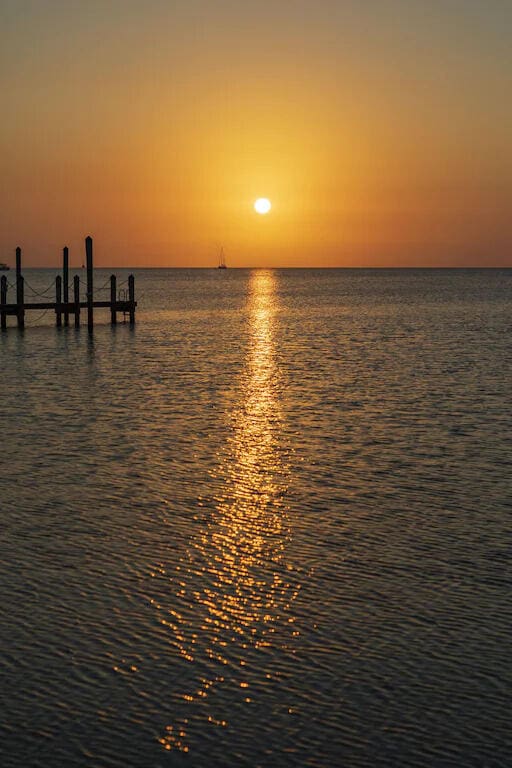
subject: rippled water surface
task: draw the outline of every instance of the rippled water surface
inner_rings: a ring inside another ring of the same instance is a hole
[[[510,708],[512,416],[512,271],[486,270],[261,270],[140,270],[135,273],[139,307],[135,329],[121,323],[113,330],[101,314],[92,339],[83,328],[54,329],[50,314],[21,334],[13,326],[0,336],[0,511],[0,597],[1,603],[0,762],[1,768],[42,766],[136,768],[167,766],[335,766],[378,768],[382,766],[511,766]],[[27,284],[40,293],[55,276],[51,271],[26,270]],[[95,284],[101,287],[109,273],[98,269]]]

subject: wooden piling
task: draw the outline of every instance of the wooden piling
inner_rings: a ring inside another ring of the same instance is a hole
[[[55,308],[56,318],[56,326],[61,328],[62,324],[62,278],[59,274],[56,279],[56,304]]]
[[[17,312],[18,328],[24,328],[24,279],[21,273],[21,248],[17,246],[16,251],[16,296]]]
[[[88,320],[88,328],[89,332],[93,332],[93,243],[92,239],[89,235],[85,240],[87,275],[87,291],[86,295]]]
[[[24,279],[21,275],[17,280],[17,312],[18,328],[24,329],[25,325],[25,318],[24,295]]]
[[[75,275],[74,278],[74,322],[75,328],[80,328],[80,279],[78,275]]]
[[[7,317],[6,312],[2,310],[2,306],[7,304],[7,278],[4,274],[0,280],[0,314],[1,330],[5,330],[7,327]]]
[[[21,275],[21,248],[17,246],[16,251],[16,282],[18,279]]]
[[[134,278],[133,274],[128,277],[129,302],[129,321],[132,326],[135,322],[135,297]]]
[[[117,295],[116,294],[116,277],[113,273],[110,278],[110,295],[111,309],[111,324],[115,325],[117,321],[116,308]]]
[[[68,247],[63,247],[63,291],[64,313],[64,325],[67,326],[69,325],[69,312],[68,308],[69,298],[69,251]]]

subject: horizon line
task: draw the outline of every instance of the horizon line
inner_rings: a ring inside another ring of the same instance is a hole
[[[501,265],[402,265],[398,266],[384,265],[338,266],[283,266],[279,265],[273,266],[231,266],[227,270],[255,270],[259,269],[278,270],[289,270],[293,269],[310,270],[408,270],[455,270],[470,269],[475,270],[512,269],[512,265]],[[175,265],[159,266],[142,266],[132,265],[128,266],[116,265],[98,266],[94,264],[94,269],[114,270],[125,269],[135,269],[139,270],[148,269],[161,270],[182,269],[218,271],[218,266],[179,266]],[[23,265],[23,269],[61,269],[62,265],[49,265],[27,266]],[[69,266],[69,270],[83,271],[86,267],[78,266]],[[15,266],[8,269],[15,270]]]

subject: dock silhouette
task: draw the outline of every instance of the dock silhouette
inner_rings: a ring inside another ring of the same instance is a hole
[[[110,299],[105,301],[94,301],[93,239],[89,236],[85,238],[86,264],[86,300],[80,301],[80,275],[75,275],[73,281],[73,300],[69,296],[69,248],[63,247],[63,260],[62,275],[58,275],[55,280],[55,301],[25,302],[25,280],[22,274],[21,263],[21,247],[16,247],[16,278],[14,286],[16,293],[16,303],[8,303],[8,281],[5,274],[0,279],[0,330],[7,330],[7,316],[17,317],[17,327],[22,330],[25,326],[25,313],[31,311],[39,311],[54,310],[56,327],[68,326],[72,314],[75,328],[80,328],[81,310],[86,310],[88,331],[92,332],[94,325],[94,308],[110,308],[111,325],[117,324],[117,315],[121,313],[129,318],[129,324],[134,324],[137,304],[135,297],[135,281],[132,273],[128,278],[128,289],[117,292],[117,275],[110,275]],[[38,294],[32,289],[32,293]]]

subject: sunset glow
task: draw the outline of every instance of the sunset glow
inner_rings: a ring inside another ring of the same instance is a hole
[[[23,247],[26,265],[58,264],[61,244],[69,243],[71,263],[78,255],[84,234],[91,233],[100,244],[95,263],[107,266],[208,266],[216,263],[214,243],[222,242],[231,255],[231,266],[439,266],[511,264],[512,104],[505,98],[511,53],[506,32],[512,25],[512,4],[491,0],[467,13],[458,4],[438,3],[426,13],[418,0],[385,0],[381,3],[332,2],[239,4],[151,0],[147,8],[136,2],[22,3],[8,1],[2,6],[0,32],[2,107],[9,119],[0,124],[2,160],[0,260],[6,260],[17,243]],[[265,228],[254,210],[255,189],[279,206],[279,216],[267,215]]]

